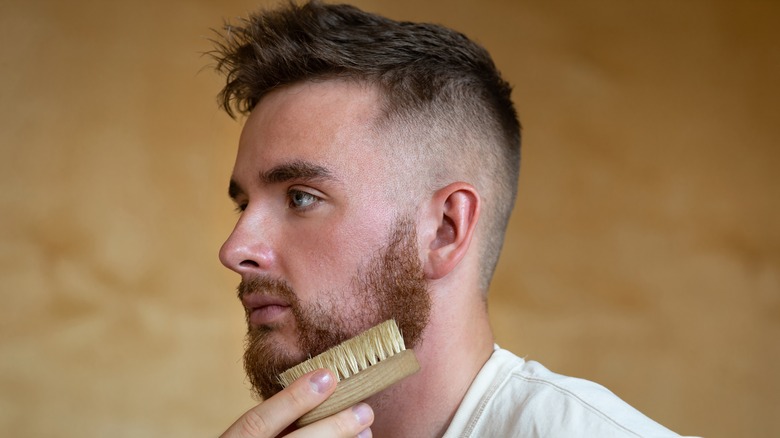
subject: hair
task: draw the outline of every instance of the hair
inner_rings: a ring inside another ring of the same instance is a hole
[[[511,87],[502,78],[488,52],[462,34],[439,25],[396,21],[346,5],[331,5],[313,1],[302,4],[288,3],[277,9],[260,11],[234,25],[226,24],[211,55],[216,61],[216,70],[226,76],[226,84],[217,97],[221,107],[232,117],[249,114],[267,93],[283,86],[310,80],[342,79],[371,85],[379,90],[382,117],[376,123],[387,139],[400,149],[399,156],[407,155],[412,168],[419,172],[418,183],[436,189],[462,178],[476,187],[482,200],[482,218],[476,232],[482,236],[480,287],[486,293],[500,254],[506,228],[516,196],[520,156],[520,125],[511,98]]]

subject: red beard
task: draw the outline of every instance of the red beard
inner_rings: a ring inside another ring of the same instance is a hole
[[[273,326],[252,327],[247,316],[248,328],[244,358],[244,366],[255,393],[265,400],[282,389],[277,376],[287,369],[334,346],[383,321],[394,318],[399,326],[407,348],[411,348],[419,343],[430,316],[431,302],[418,253],[415,228],[411,220],[401,220],[396,225],[383,252],[373,259],[357,272],[353,280],[352,307],[355,311],[348,315],[339,313],[335,309],[343,309],[343,303],[329,302],[327,296],[305,306],[286,282],[259,277],[242,281],[238,288],[240,298],[251,293],[262,293],[282,298],[290,303],[290,310],[295,320],[298,336],[297,351],[275,343],[271,339],[274,330]]]

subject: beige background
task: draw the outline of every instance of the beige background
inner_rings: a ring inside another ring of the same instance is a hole
[[[780,436],[780,147],[780,2],[692,0],[646,2],[615,0],[578,2],[363,0],[356,4],[395,18],[441,22],[461,30],[487,46],[510,81],[526,131],[519,201],[490,301],[498,342],[555,370],[601,382],[647,414],[681,433],[719,437]],[[233,294],[236,278],[218,264],[215,252],[236,218],[225,193],[240,126],[218,111],[214,99],[221,80],[206,67],[209,29],[257,7],[248,0],[176,1],[0,0],[0,433],[5,436],[118,437],[214,436],[252,404],[240,365],[243,331],[242,311]]]

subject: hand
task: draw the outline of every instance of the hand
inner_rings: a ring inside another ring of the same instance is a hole
[[[297,430],[289,427],[292,423],[325,400],[335,391],[336,385],[335,376],[328,370],[321,369],[304,375],[282,391],[251,409],[242,416],[222,434],[220,438],[268,438],[275,437],[284,432],[292,431],[288,437],[354,437],[367,438],[371,437],[370,426],[374,418],[373,412],[367,404],[362,403]]]

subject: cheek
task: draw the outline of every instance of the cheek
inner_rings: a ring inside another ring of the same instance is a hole
[[[301,297],[319,292],[332,294],[345,293],[350,290],[350,284],[358,269],[370,260],[385,246],[387,234],[395,222],[399,207],[390,200],[382,196],[374,185],[364,179],[354,178],[355,183],[332,203],[308,216],[297,219],[293,222],[286,222],[284,228],[286,235],[278,249],[284,253],[284,272],[293,286],[297,286]]]
[[[298,228],[283,240],[286,244],[281,247],[284,273],[301,299],[314,299],[318,293],[338,294],[350,289],[350,283],[360,267],[383,247],[383,224],[372,221],[332,224],[320,223]]]

